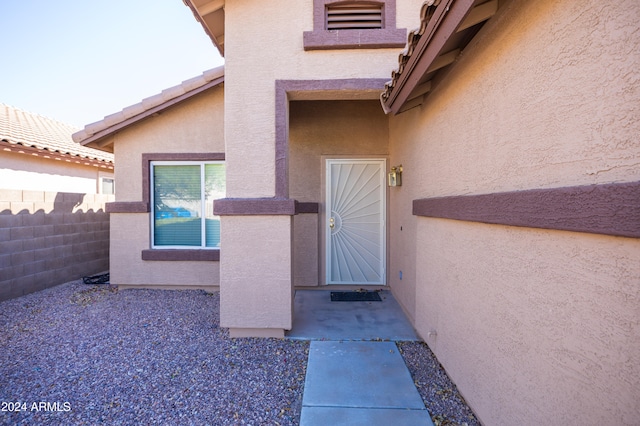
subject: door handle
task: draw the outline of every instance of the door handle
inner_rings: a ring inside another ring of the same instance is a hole
[[[329,226],[332,230],[335,226],[335,219],[332,217],[329,222]]]

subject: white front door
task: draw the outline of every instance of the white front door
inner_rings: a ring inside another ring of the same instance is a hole
[[[331,159],[326,161],[326,279],[328,284],[384,285],[386,280],[385,214],[386,210],[386,184],[385,179],[386,159]]]

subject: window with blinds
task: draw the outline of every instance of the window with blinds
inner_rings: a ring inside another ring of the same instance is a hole
[[[220,218],[213,215],[213,200],[225,197],[225,175],[224,164],[220,162],[172,162],[158,161],[151,163],[151,177],[153,214],[152,219],[152,248],[220,248]]]
[[[326,30],[351,30],[374,29],[382,29],[384,24],[383,19],[383,4],[342,3],[338,5],[328,5],[326,8]]]

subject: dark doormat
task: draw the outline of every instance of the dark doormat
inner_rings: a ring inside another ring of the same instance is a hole
[[[348,291],[346,292],[331,292],[330,296],[332,302],[361,302],[378,301],[382,301],[378,292],[368,292]]]

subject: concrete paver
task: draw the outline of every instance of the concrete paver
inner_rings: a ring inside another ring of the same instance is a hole
[[[425,410],[387,409],[361,408],[321,407],[304,407],[302,411],[301,420],[301,426],[320,426],[335,425],[364,426],[432,426],[433,424]]]
[[[402,309],[390,291],[380,291],[382,302],[330,302],[330,291],[306,290],[296,290],[294,305],[294,317],[292,330],[287,333],[287,338],[310,340],[374,340],[415,341],[420,340],[412,326],[407,319]]]
[[[389,425],[391,420],[393,424],[432,425],[429,414],[424,405],[401,355],[394,342],[336,341],[311,341],[303,399],[301,425],[305,426],[319,424],[346,424]]]

